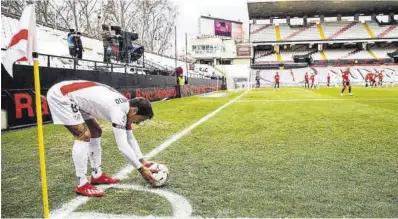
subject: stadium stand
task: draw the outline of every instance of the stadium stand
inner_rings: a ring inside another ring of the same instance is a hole
[[[281,35],[283,41],[288,40],[301,40],[316,39],[320,39],[320,37],[315,23],[313,23],[309,25],[309,26],[297,28],[291,28],[289,25],[285,24],[280,25],[280,29]]]
[[[268,86],[273,84],[275,72],[278,71],[280,75],[281,86],[301,85],[305,72],[318,72],[321,85],[326,83],[327,73],[331,74],[332,82],[341,83],[341,70],[350,66],[350,76],[354,84],[363,84],[366,73],[384,70],[386,80],[397,77],[398,71],[397,59],[398,49],[398,26],[394,16],[398,8],[398,2],[369,1],[365,6],[362,1],[339,1],[337,5],[335,1],[311,1],[311,5],[306,1],[268,1],[248,1],[249,19],[253,22],[250,26],[250,41],[253,47],[254,54],[251,64],[251,77],[253,82],[257,70],[261,73],[262,79],[261,86]],[[381,22],[376,15],[383,15],[388,21]]]
[[[371,38],[365,26],[360,22],[354,22],[343,21],[339,22],[324,22],[320,24],[323,30],[326,39],[364,39]],[[279,24],[279,28],[281,37],[281,41],[310,40],[322,40],[318,29],[316,23],[310,23],[307,27],[294,28],[286,24]],[[251,24],[251,42],[277,41],[275,28],[273,24]],[[397,25],[385,25],[381,26],[374,22],[367,22],[367,25],[374,34],[374,38],[398,38],[398,30]]]
[[[251,73],[252,81],[254,82],[256,72],[259,72],[261,77],[264,78],[260,82],[261,87],[268,87],[273,86],[275,73],[278,72],[280,76],[280,80],[281,86],[303,86],[304,80],[304,76],[307,71],[309,75],[316,72],[319,74],[320,85],[325,86],[327,82],[327,75],[330,74],[331,78],[331,82],[333,86],[341,85],[341,73],[346,67],[334,67],[332,68],[307,68],[293,69],[292,72],[289,70],[279,70],[275,69],[271,70],[252,70]],[[398,82],[397,78],[398,74],[398,66],[377,67],[369,66],[362,66],[360,67],[354,67],[350,68],[350,79],[353,84],[361,85],[365,84],[364,78],[367,73],[371,72],[373,73],[377,71],[383,70],[385,71],[384,76],[386,83],[391,83],[394,78],[394,83]]]
[[[387,45],[375,46],[371,47],[371,51],[379,58],[389,58],[387,54],[390,53],[397,51],[398,51],[398,45],[390,44],[385,44]]]
[[[252,32],[251,33],[251,40],[252,42],[265,41],[276,41],[276,35],[274,25],[270,24],[266,24],[258,25],[255,24],[251,25],[251,27]]]

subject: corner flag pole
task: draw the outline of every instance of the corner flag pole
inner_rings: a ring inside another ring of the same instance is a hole
[[[49,211],[47,182],[46,173],[45,156],[43,132],[42,115],[41,97],[40,80],[39,71],[38,58],[38,54],[37,52],[33,52],[34,66],[34,73],[35,95],[35,100],[36,110],[38,138],[39,151],[40,163],[41,176],[42,188],[43,210],[44,210],[44,218],[47,219],[49,218]]]

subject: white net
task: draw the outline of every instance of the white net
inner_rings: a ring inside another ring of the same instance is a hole
[[[249,66],[242,66],[236,65],[234,66],[232,65],[227,67],[226,69],[227,89],[228,91],[247,90],[252,88],[251,77],[251,73],[249,69]]]

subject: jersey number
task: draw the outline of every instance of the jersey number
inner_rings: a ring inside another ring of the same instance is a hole
[[[78,106],[75,104],[71,104],[71,108],[74,113],[77,113],[79,110]]]

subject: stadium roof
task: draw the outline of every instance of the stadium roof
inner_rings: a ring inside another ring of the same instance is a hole
[[[204,15],[200,16],[201,18],[215,20],[229,21],[230,22],[240,24],[244,24],[240,21],[237,21],[225,19],[223,18],[219,18],[208,16],[202,16]]]
[[[398,13],[398,0],[378,0],[374,1],[370,0],[248,0],[247,4],[248,6],[249,20],[258,19],[268,19],[271,17],[285,18],[289,16],[292,17],[304,17],[302,16],[314,17],[317,15],[323,15],[329,17],[334,17],[340,14],[343,16],[352,16],[357,13],[361,15],[384,14],[388,14],[392,12]]]

